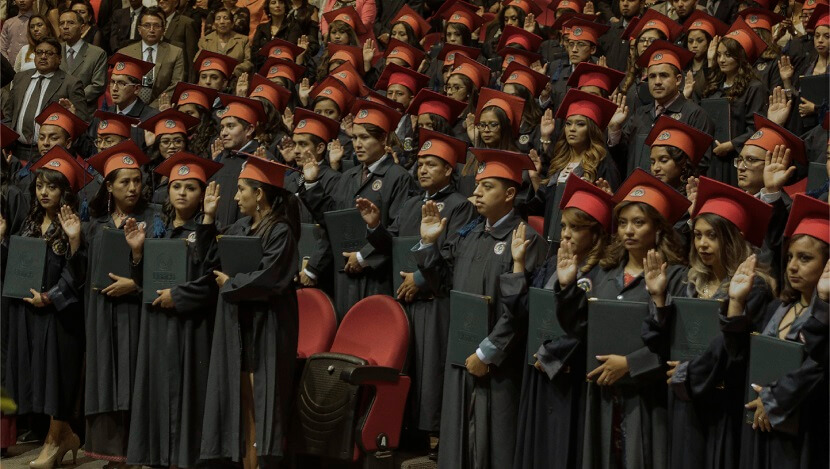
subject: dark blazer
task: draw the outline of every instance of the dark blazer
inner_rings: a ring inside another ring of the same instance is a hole
[[[67,46],[63,44],[61,49],[62,57],[60,68],[80,81],[84,87],[84,94],[86,98],[87,108],[91,110],[96,108],[98,98],[104,93],[107,80],[107,53],[102,49],[89,43],[83,42],[71,68],[69,68],[66,58],[66,52]]]
[[[97,26],[101,32],[102,38],[101,46],[109,56],[113,52],[110,48],[110,40],[112,28],[112,19],[115,11],[122,8],[122,4],[120,0],[101,0],[96,19]]]
[[[113,11],[110,23],[105,30],[105,37],[109,45],[109,52],[113,53],[141,39],[136,31],[136,39],[130,40],[130,33],[131,21],[129,8],[120,8]]]
[[[86,104],[83,87],[80,81],[59,68],[51,78],[47,89],[44,95],[41,110],[62,98],[67,98],[75,105],[77,114],[81,119],[88,120],[89,114]],[[31,82],[33,75],[37,72],[36,68],[17,73],[10,86],[9,97],[3,104],[4,121],[12,128],[16,128],[27,88]],[[37,104],[29,102],[33,105]]]
[[[164,37],[165,41],[182,49],[184,55],[185,73],[185,78],[192,81],[193,77],[193,67],[190,66],[194,61],[198,47],[197,44],[199,33],[197,24],[190,18],[177,12],[169,21],[166,25]]]

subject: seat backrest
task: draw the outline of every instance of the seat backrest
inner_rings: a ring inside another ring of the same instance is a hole
[[[543,235],[544,231],[544,217],[538,216],[528,216],[528,223],[538,234]]]
[[[407,317],[401,305],[391,297],[386,295],[374,295],[363,299],[354,305],[344,317],[339,327],[330,351],[334,353],[348,354],[363,358],[373,365],[384,366],[401,370],[404,365],[409,344],[409,326]]]
[[[337,319],[334,307],[329,297],[321,290],[314,288],[297,289],[297,294],[299,318],[299,336],[297,354],[298,358],[306,358],[316,353],[329,351],[337,330]]]

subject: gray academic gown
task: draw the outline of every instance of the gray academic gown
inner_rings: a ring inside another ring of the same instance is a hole
[[[614,427],[619,426],[623,468],[661,469],[667,467],[667,447],[666,388],[660,356],[652,352],[645,344],[642,348],[626,356],[629,367],[629,375],[635,380],[631,385],[599,386],[594,382],[588,383],[586,406],[582,464],[582,469],[605,469],[620,468],[614,451],[615,441]],[[574,335],[585,339],[587,331],[587,319],[588,297],[641,302],[647,302],[649,298],[642,275],[638,276],[627,285],[623,283],[625,259],[618,266],[607,271],[598,267],[588,276],[593,280],[587,293],[574,282],[562,289],[557,280],[554,287],[557,297],[557,311],[575,310],[581,312],[570,329]],[[685,267],[671,264],[667,270],[668,281],[667,294],[679,295],[684,287]],[[593,371],[593,366],[587,365],[587,372]]]
[[[499,276],[512,270],[511,242],[513,230],[523,221],[514,211],[502,222],[488,231],[482,218],[472,229],[469,224],[460,236],[440,247],[436,244],[422,248],[416,252],[419,269],[434,292],[446,297],[451,289],[492,297],[493,311],[488,325],[489,333],[483,341],[492,360],[489,373],[481,378],[475,378],[465,369],[447,362],[445,368],[444,393],[441,422],[441,439],[438,462],[439,467],[497,469],[511,467],[514,453],[518,410],[527,330],[527,317],[516,311],[508,309],[500,300]],[[543,262],[547,247],[543,238],[528,226],[526,237],[531,241],[527,249],[525,268],[530,272]]]
[[[413,378],[409,396],[411,421],[412,426],[421,430],[437,432],[440,428],[441,409],[444,373],[449,329],[449,299],[444,296],[437,296],[430,290],[421,273],[417,271],[415,275],[420,291],[414,300],[403,304],[410,322],[411,337],[409,357],[409,375]],[[421,208],[427,199],[420,195],[409,199],[402,205],[398,216],[387,229],[382,225],[369,232],[367,238],[374,256],[391,256],[394,236],[420,236]],[[437,245],[443,245],[447,239],[453,239],[458,236],[458,231],[477,215],[474,206],[450,186],[428,199],[437,203],[442,217],[448,219],[447,226]],[[393,278],[400,273],[392,271]]]

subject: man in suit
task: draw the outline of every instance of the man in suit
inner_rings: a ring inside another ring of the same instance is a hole
[[[57,39],[49,37],[42,40],[35,46],[35,69],[17,73],[10,86],[9,98],[3,104],[4,122],[21,135],[15,146],[14,153],[18,159],[27,159],[38,154],[36,142],[38,126],[35,120],[36,116],[51,103],[66,97],[70,102],[77,103],[77,115],[86,121],[89,117],[86,107],[83,86],[79,80],[60,69],[61,61],[61,46]]]
[[[115,52],[139,40],[140,39],[138,23],[140,14],[145,10],[142,4],[142,0],[129,0],[129,7],[125,8],[119,8],[114,11],[109,25],[101,31],[109,34],[104,34],[104,37],[108,37],[110,52]],[[121,4],[120,0],[117,0],[118,4]]]
[[[96,108],[98,98],[103,94],[106,83],[106,65],[107,57],[104,50],[81,39],[83,23],[82,17],[76,12],[72,10],[67,10],[60,14],[59,21],[60,32],[63,39],[61,69],[80,80],[84,88],[87,109],[91,110]]]
[[[196,55],[200,24],[197,26],[195,22],[190,18],[179,13],[180,0],[160,0],[158,3],[159,8],[163,11],[166,17],[166,26],[164,34],[164,39],[171,44],[180,48],[183,50],[185,62],[185,71],[189,81],[193,81],[192,64]]]
[[[142,83],[142,92],[138,95],[153,107],[158,107],[158,98],[164,92],[172,95],[176,84],[185,80],[185,70],[184,55],[181,48],[162,41],[165,31],[165,16],[161,9],[154,6],[143,11],[139,17],[139,24],[138,28],[141,41],[130,45],[119,51],[121,54],[151,63],[156,64],[144,77]]]

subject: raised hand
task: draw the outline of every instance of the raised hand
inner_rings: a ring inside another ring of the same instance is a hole
[[[541,159],[538,153],[534,148],[529,151],[529,156],[534,165],[534,170],[528,170],[528,175],[531,180],[533,187],[534,191],[538,189],[542,182],[542,178],[540,174],[541,173],[542,165]]]
[[[825,266],[822,274],[817,285],[817,295],[821,300],[826,302],[830,300],[830,261],[828,261]]]
[[[265,160],[269,159],[268,158],[265,147],[263,146],[258,146],[253,153],[254,156],[261,159]]]
[[[778,62],[779,73],[780,77],[786,88],[790,88],[792,83],[792,79],[794,75],[794,68],[790,59],[788,55],[782,55]]]
[[[613,102],[617,105],[617,109],[611,119],[608,126],[609,131],[619,131],[622,127],[627,118],[629,113],[629,109],[625,102],[625,95],[619,92],[615,98],[614,96]]]
[[[526,239],[526,224],[522,222],[514,229],[511,244],[511,253],[514,264],[513,273],[523,273],[525,270],[525,262],[526,252],[532,240]]]
[[[70,206],[64,204],[58,212],[58,220],[62,228],[68,239],[72,254],[80,247],[81,229],[82,226],[81,221],[78,215],[74,213]]]
[[[586,2],[583,8],[583,14],[588,15],[596,15],[594,3],[591,1],[587,1],[589,2]]]
[[[235,89],[235,94],[238,96],[243,97],[247,95],[249,86],[249,76],[247,72],[244,72],[238,77]]]
[[[212,181],[206,186],[203,202],[203,210],[204,214],[203,221],[204,224],[212,224],[218,207],[218,203],[220,199],[220,186],[216,181]]]
[[[57,101],[61,106],[68,110],[72,113],[77,115],[77,111],[75,106],[71,101],[66,98],[61,98]]]
[[[0,216],[0,240],[4,239],[7,229],[8,226],[5,218],[1,215]]]
[[[308,106],[311,89],[310,83],[308,78],[303,78],[298,87],[298,96],[300,101],[304,106]]]
[[[223,151],[224,151],[224,147],[220,138],[218,136],[211,145],[211,156],[213,160],[216,160]]]
[[[699,183],[699,178],[693,176],[688,178],[686,185],[686,194],[687,198],[691,203],[691,204],[687,212],[691,215],[694,211]]]
[[[353,134],[354,116],[352,114],[348,114],[342,118],[341,123],[341,128],[350,138]]]
[[[719,43],[721,38],[719,35],[715,35],[709,44],[707,52],[707,62],[709,68],[713,68],[715,64],[715,60]]]
[[[367,39],[364,43],[362,48],[362,52],[364,65],[364,71],[367,72],[371,69],[373,59],[375,55],[376,51],[375,42],[371,39]]]
[[[578,272],[578,263],[576,254],[572,252],[569,243],[562,243],[559,248],[557,254],[557,275],[561,288],[564,288],[572,283],[576,280]]]
[[[690,69],[686,74],[683,91],[683,93],[686,99],[690,99],[694,91],[695,81],[694,74]]]
[[[342,145],[339,140],[335,139],[328,144],[329,157],[329,161],[332,168],[339,171],[341,161],[344,155],[344,149]]]
[[[767,193],[774,193],[780,191],[796,170],[796,166],[790,166],[790,156],[791,150],[782,145],[776,145],[772,152],[767,151],[765,158],[765,166],[763,172],[764,188]]]
[[[167,92],[163,92],[159,97],[159,104],[158,108],[160,112],[168,109],[172,107],[171,102],[170,96]]]
[[[475,115],[469,112],[465,118],[464,124],[468,137],[471,142],[476,142],[477,132],[477,128],[475,124]]]
[[[644,273],[643,271],[646,288],[657,307],[661,307],[665,306],[666,294],[666,290],[668,282],[666,273],[667,269],[667,265],[661,253],[651,248],[647,253],[646,257],[643,261]]]
[[[356,198],[356,207],[364,221],[370,229],[376,229],[380,222],[380,211],[377,206],[367,199],[362,197]]]
[[[599,57],[596,64],[602,67],[607,67],[607,59],[605,55],[603,55]]]
[[[286,107],[286,108],[282,115],[283,122],[289,131],[293,131],[293,125],[294,116],[293,112],[290,107]]]
[[[751,290],[754,281],[757,259],[755,254],[752,254],[739,265],[731,279],[728,291],[730,305],[728,316],[733,317],[741,314],[746,303],[746,300]]]
[[[421,243],[426,245],[435,243],[443,232],[448,222],[447,218],[442,218],[437,205],[434,201],[430,200],[425,203],[422,207],[422,217],[420,229]]]
[[[319,163],[313,155],[310,150],[306,150],[301,154],[297,164],[302,168],[303,174],[303,178],[306,183],[311,183],[316,182],[319,177]]]
[[[540,136],[542,140],[550,140],[554,132],[555,128],[555,120],[553,116],[553,112],[551,109],[547,109],[544,113],[541,119],[539,128],[540,132]]]
[[[524,30],[533,33],[535,30],[536,25],[535,16],[533,13],[528,13],[526,16],[523,26]]]
[[[595,186],[607,193],[611,195],[615,194],[614,193],[611,187],[609,182],[602,178],[598,178],[594,183]]]
[[[790,114],[792,106],[792,100],[781,86],[777,86],[773,90],[769,98],[769,104],[767,114],[767,118],[779,125],[784,126]]]
[[[146,227],[145,223],[139,223],[133,218],[128,218],[125,223],[124,228],[125,239],[132,251],[133,255],[133,261],[136,262],[140,259],[143,251],[143,246],[146,236]]]
[[[296,144],[291,138],[286,135],[280,141],[277,146],[277,149],[284,160],[289,163],[295,160],[293,152]]]

